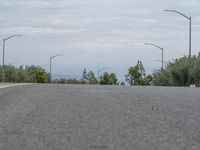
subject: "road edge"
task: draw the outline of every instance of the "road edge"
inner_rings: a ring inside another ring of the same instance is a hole
[[[1,86],[1,83],[0,85],[0,89],[3,89],[11,87],[19,86],[23,86],[35,84],[33,83],[14,83],[12,84],[8,83],[10,84],[5,85],[7,84]]]

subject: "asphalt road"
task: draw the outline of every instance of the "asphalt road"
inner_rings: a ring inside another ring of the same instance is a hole
[[[0,89],[0,150],[200,150],[200,88],[178,88],[156,87],[136,87],[114,86],[52,85],[35,84],[33,85],[20,86]]]

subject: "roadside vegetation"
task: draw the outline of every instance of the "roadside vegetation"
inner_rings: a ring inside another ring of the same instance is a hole
[[[153,74],[153,85],[168,86],[187,86],[189,85],[188,81],[190,81],[190,84],[194,84],[199,87],[200,85],[200,53],[198,56],[194,56],[189,59],[189,58],[185,56],[174,60],[171,62],[167,63],[167,64],[163,70],[155,70]]]
[[[48,83],[48,75],[44,69],[38,66],[27,66],[25,67],[21,66],[18,68],[12,65],[7,65],[5,66],[4,67],[4,81],[7,82],[13,82],[20,83],[18,82],[25,83]],[[0,66],[0,81],[2,81],[2,70],[3,72],[2,66]]]
[[[163,69],[154,70],[153,74],[147,75],[143,66],[142,61],[138,61],[136,65],[132,66],[127,70],[127,74],[125,75],[125,79],[126,83],[124,82],[120,82],[117,77],[115,73],[110,73],[106,72],[102,73],[99,77],[96,77],[93,71],[89,71],[85,68],[82,73],[82,79],[57,79],[51,80],[51,78],[44,68],[37,66],[31,65],[33,66],[28,66],[22,67],[24,66],[17,67],[10,65],[5,66],[4,70],[5,74],[5,82],[15,82],[20,83],[18,82],[39,83],[46,83],[69,84],[91,84],[114,85],[125,85],[127,84],[131,86],[137,85],[146,86],[187,86],[190,84],[195,84],[195,86],[200,87],[200,54],[189,58],[186,56],[181,57],[167,63]],[[0,66],[0,81],[2,81],[2,66]]]
[[[153,78],[152,75],[146,75],[145,70],[141,61],[139,61],[138,60],[137,65],[133,66],[128,69],[128,73],[129,74],[125,75],[125,79],[128,84],[131,85],[140,85],[147,86],[152,85]]]

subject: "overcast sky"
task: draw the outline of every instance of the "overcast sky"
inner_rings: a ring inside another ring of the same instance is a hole
[[[6,51],[5,64],[12,64],[17,66],[21,65],[32,64],[44,67],[49,72],[49,57],[55,54],[61,53],[65,56],[55,58],[53,61],[53,74],[62,74],[76,76],[80,76],[84,68],[94,71],[95,74],[99,68],[106,67],[108,72],[115,72],[119,77],[122,80],[129,67],[136,64],[137,60],[141,60],[147,72],[150,73],[155,69],[160,67],[161,63],[154,60],[161,60],[161,52],[157,49],[153,47],[144,45],[145,42],[149,42],[154,43],[165,49],[165,61],[188,54],[189,21],[185,18],[177,14],[162,11],[165,9],[174,9],[192,17],[192,54],[198,54],[200,51],[200,1],[198,0],[107,0],[0,0],[0,37],[2,39],[14,34],[21,34],[24,36],[14,38],[6,41]],[[0,53],[0,59],[2,63],[2,54]]]

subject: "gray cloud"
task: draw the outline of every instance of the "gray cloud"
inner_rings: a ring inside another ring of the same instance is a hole
[[[14,34],[23,34],[25,37],[13,39],[7,43],[6,63],[12,63],[17,65],[24,64],[36,64],[44,66],[48,70],[48,60],[49,56],[58,53],[65,53],[65,56],[56,60],[55,69],[55,73],[74,74],[81,73],[80,68],[87,67],[95,70],[99,67],[103,67],[108,66],[107,71],[116,71],[121,78],[129,66],[135,64],[141,58],[149,73],[161,65],[153,60],[160,58],[160,52],[151,47],[147,47],[142,43],[147,42],[153,42],[165,48],[165,59],[169,60],[183,55],[187,55],[188,51],[188,21],[177,14],[163,12],[164,9],[175,9],[193,17],[193,53],[198,53],[200,45],[198,41],[200,33],[199,29],[200,25],[199,6],[200,2],[197,0],[171,0],[167,1],[159,0],[93,0],[27,0],[0,0],[0,11],[2,15],[0,17],[0,33],[1,38]]]

